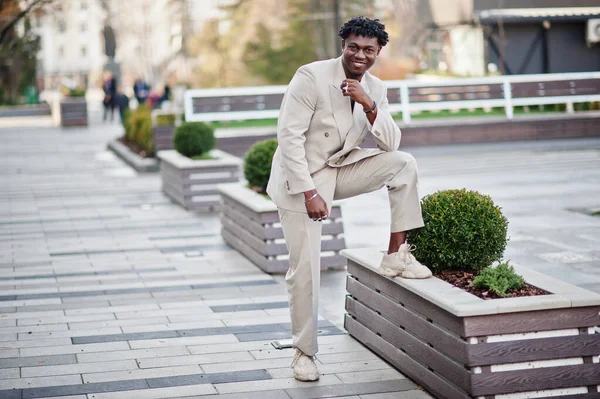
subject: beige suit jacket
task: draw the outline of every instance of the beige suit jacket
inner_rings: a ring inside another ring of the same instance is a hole
[[[402,133],[388,111],[387,89],[382,81],[367,72],[362,78],[361,83],[366,92],[378,104],[378,112],[374,125],[370,124],[360,104],[356,104],[352,113],[350,97],[343,96],[340,85],[346,79],[341,58],[315,62],[300,67],[290,82],[282,102],[277,129],[278,147],[274,156],[267,192],[278,207],[282,209],[306,213],[303,192],[317,188],[320,194],[327,202],[330,210],[334,194],[337,174],[335,169],[384,152],[398,150]],[[375,149],[362,149],[358,147],[371,134],[379,148]]]

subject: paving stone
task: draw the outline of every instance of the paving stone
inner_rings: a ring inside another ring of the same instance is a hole
[[[0,390],[0,398],[5,399],[22,399],[22,390],[18,389],[13,389],[11,390]]]
[[[236,383],[242,382],[251,384],[257,381],[272,379],[264,370],[253,370],[251,371],[245,371],[225,373],[201,374],[185,376],[180,376],[164,378],[156,378],[147,380],[150,387],[161,387],[187,385],[198,384],[213,384]]]
[[[169,322],[168,318],[164,317],[155,317],[153,318],[139,319],[111,320],[96,322],[91,322],[69,323],[69,328],[73,330],[80,329],[101,328],[114,327],[143,325],[160,324],[165,324]]]
[[[346,383],[361,382],[366,382],[382,380],[401,379],[406,377],[394,370],[384,361],[380,359],[373,359],[373,360],[327,364],[318,364],[319,372],[324,375],[335,374],[341,380]],[[271,360],[279,360],[280,364],[275,368],[266,366],[267,372],[274,378],[294,378],[293,370],[290,368],[291,358],[273,359]],[[354,381],[350,380],[352,372],[365,373],[361,375]],[[392,374],[396,378],[387,378]],[[378,376],[382,378],[377,380]]]
[[[291,331],[275,331],[271,332],[252,333],[248,333],[234,334],[240,342],[254,341],[267,340],[275,340],[286,339],[291,338]],[[346,333],[336,327],[332,327],[330,328],[321,328],[317,331],[319,336],[330,335],[341,335]]]
[[[63,396],[85,394],[104,392],[126,391],[144,389],[148,388],[148,383],[144,380],[133,380],[129,381],[122,381],[93,384],[85,384],[71,385],[52,387],[47,387],[31,389],[23,389],[23,399],[34,399],[46,397]]]
[[[105,361],[152,358],[157,357],[182,356],[190,355],[190,352],[185,346],[177,347],[172,346],[165,348],[144,349],[136,350],[131,350],[107,352],[103,352],[101,358],[95,353],[89,353],[77,354],[77,358],[78,362],[83,363]]]
[[[51,310],[65,310],[65,315],[75,315],[73,314],[69,314],[67,310],[74,309],[79,309],[83,308],[92,309],[95,307],[109,307],[110,303],[107,301],[98,301],[90,303],[63,303],[42,305],[24,306],[18,306],[17,308],[18,312],[26,313],[29,312]],[[60,302],[60,299],[57,300]]]
[[[124,326],[120,328],[124,333],[153,332],[162,331],[178,331],[179,334],[181,331],[211,328],[217,328],[224,327],[223,323],[218,319],[214,320],[210,320],[192,322],[159,324],[132,326]]]
[[[227,394],[213,395],[203,396],[202,399],[290,399],[289,395],[283,390],[273,390],[269,391],[251,392],[235,393]],[[183,398],[172,398],[175,399],[198,399],[189,397]]]
[[[28,333],[18,333],[18,340],[33,340],[49,338],[70,337],[83,337],[96,335],[100,333],[103,335],[120,334],[123,332],[119,327],[110,327],[106,328],[102,328],[89,330],[76,330],[56,331]]]
[[[319,361],[324,364],[331,363],[336,363],[358,361],[378,359],[378,356],[372,352],[368,351],[357,351],[353,352],[324,354],[318,356]]]
[[[24,391],[28,388],[32,388],[41,387],[48,388],[56,386],[79,384],[81,383],[81,375],[59,375],[61,376],[21,378],[6,380],[2,380],[1,385],[3,389],[23,389]],[[2,397],[0,393],[0,398]]]
[[[7,327],[16,326],[16,320],[4,319],[2,320],[0,320],[0,327]]]
[[[151,317],[168,316],[187,315],[191,313],[198,315],[205,314],[209,314],[213,313],[211,309],[205,306],[198,306],[193,308],[173,309],[164,309],[144,311],[126,312],[115,312],[117,319],[123,319],[144,318]]]
[[[224,335],[219,335],[197,336],[173,338],[169,338],[154,340],[149,340],[131,341],[130,345],[132,349],[159,348],[157,347],[174,346],[192,345],[205,344],[234,343],[238,342],[237,338],[231,334],[226,334]]]
[[[202,373],[202,369],[197,365],[184,365],[186,366],[163,367],[158,368],[140,369],[136,368],[122,371],[98,372],[87,374],[83,374],[82,377],[84,383],[96,383],[114,381],[134,380],[143,379],[150,381],[151,379],[164,377],[173,378],[178,376],[195,375]]]
[[[26,367],[21,367],[21,373],[22,377],[34,377],[73,374],[98,373],[112,371],[134,370],[138,369],[137,363],[133,360],[123,360],[121,361],[101,362],[46,366]]]
[[[24,312],[12,313],[4,315],[0,315],[4,319],[14,319],[35,318],[39,318],[62,317],[66,314],[61,310],[51,310],[53,311],[31,312]]]
[[[205,372],[204,365],[211,365],[217,363],[226,363],[230,365],[240,362],[255,360],[250,353],[246,351],[241,352],[235,352],[211,354],[165,357],[142,359],[137,361],[139,368],[145,368],[162,367],[193,364],[197,364],[201,366]]]
[[[2,345],[3,348],[22,348],[45,347],[52,347],[62,345],[67,345],[71,344],[71,340],[68,338],[51,338],[53,339],[36,340],[18,341],[4,342]]]
[[[307,399],[348,395],[358,395],[374,393],[389,392],[395,392],[396,397],[403,397],[401,392],[416,389],[416,385],[409,380],[398,380],[396,381],[389,381],[351,384],[347,384],[311,387],[290,389],[286,389],[286,393],[293,399]]]
[[[23,333],[44,332],[61,331],[65,331],[69,329],[69,326],[66,324],[49,324],[47,325],[36,325],[13,327],[5,327],[0,330],[4,333]]]
[[[259,381],[236,382],[219,384],[215,384],[215,387],[220,394],[234,393],[249,392],[264,391],[302,387],[308,387],[332,385],[337,385],[342,383],[335,375],[330,375],[328,376],[322,376],[317,382],[304,382],[298,381],[293,378],[289,379],[274,379]]]
[[[12,358],[0,359],[0,368],[21,367],[30,367],[44,365],[58,365],[71,364],[76,363],[75,355],[70,354],[68,355],[40,356],[26,357],[16,357]]]
[[[88,344],[78,345],[70,345],[36,348],[28,348],[20,349],[21,356],[37,356],[67,354],[76,354],[94,352],[103,352],[123,350],[129,350],[129,345],[125,342],[111,342],[109,343]]]
[[[0,359],[7,358],[11,358],[18,357],[19,355],[19,349],[0,349]]]
[[[8,379],[13,379],[18,378],[20,377],[20,373],[19,368],[0,368],[0,380]],[[1,380],[0,382],[0,386],[2,385]]]
[[[17,340],[17,334],[15,333],[1,333],[0,336],[0,342]]]
[[[368,366],[359,372],[358,368],[340,366],[337,372],[331,367],[327,367],[327,371],[334,372],[340,380],[346,383],[357,383],[381,381],[397,380],[407,378],[383,361],[378,359],[379,360],[364,362],[365,363],[373,364],[370,362],[381,363],[380,367],[374,366],[370,371]],[[350,371],[352,372],[343,372],[345,371]],[[349,364],[348,362],[343,365]],[[353,368],[356,371],[352,371]]]
[[[79,336],[71,338],[73,344],[84,344],[106,342],[128,341],[139,340],[144,340],[162,338],[172,338],[179,337],[179,334],[175,331],[166,331],[164,332],[147,332],[141,333],[119,334],[99,335],[83,337]]]
[[[50,317],[30,318],[26,318],[17,320],[17,324],[20,326],[49,324],[74,323],[81,323],[91,321],[97,321],[114,320],[115,316],[112,314],[94,314],[92,315],[64,316],[58,317]]]
[[[424,391],[416,389],[418,390],[403,391],[401,394],[401,399],[433,399],[433,397]],[[368,394],[364,395],[360,395],[360,399],[398,399],[399,397],[398,392],[387,392],[389,393]]]
[[[206,395],[216,393],[215,389],[212,385],[206,384],[199,385],[192,385],[163,388],[157,388],[140,390],[128,391],[124,393],[120,392],[100,393],[88,395],[89,399],[168,399],[173,398],[173,395],[184,395],[189,399],[191,395]]]

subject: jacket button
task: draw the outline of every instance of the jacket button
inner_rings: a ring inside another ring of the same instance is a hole
[[[325,132],[324,135],[325,137],[329,137],[329,133],[327,132]]]
[[[376,131],[375,130],[375,135],[379,137],[381,135],[380,132]]]

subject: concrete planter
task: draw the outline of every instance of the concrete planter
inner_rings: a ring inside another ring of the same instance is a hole
[[[554,294],[544,296],[483,300],[436,278],[424,280],[390,279],[376,273],[382,254],[372,249],[344,250],[342,254],[349,259],[345,326],[348,332],[438,398],[513,398],[554,397],[579,399],[596,397],[600,383],[600,329],[600,295],[585,290],[531,270],[515,266],[516,271],[529,283]]]
[[[156,158],[144,158],[137,154],[124,144],[118,140],[114,139],[108,143],[107,148],[113,152],[121,159],[137,171],[142,173],[147,172],[156,172],[159,170],[158,166],[158,162]]]
[[[219,150],[213,150],[210,154],[216,159],[208,160],[193,160],[180,154],[174,150],[165,150],[157,153],[157,156],[160,160],[160,171],[163,191],[173,200],[188,210],[212,210],[220,204],[220,197],[217,188],[217,184],[239,181],[241,169],[243,162],[240,158],[235,157]]]
[[[176,126],[154,126],[153,131],[154,149],[157,154],[159,150],[160,151],[173,149],[173,137]]]
[[[87,103],[85,97],[78,98],[76,97],[66,97],[60,101],[60,110],[61,126],[88,126],[88,120]]]
[[[267,273],[285,273],[289,267],[288,259],[289,255],[284,240],[276,205],[269,199],[240,184],[229,184],[218,186],[222,199],[223,211],[221,216],[222,228],[222,237],[229,245],[236,249]],[[323,237],[321,251],[321,269],[340,268],[346,266],[346,259],[338,253],[345,248],[345,241],[343,237],[343,222],[339,204],[334,204],[330,214],[330,220],[323,224]]]

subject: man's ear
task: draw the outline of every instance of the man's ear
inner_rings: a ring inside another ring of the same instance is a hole
[[[345,46],[345,39],[342,39],[341,46],[342,44],[341,48],[343,53]]]
[[[379,46],[377,52],[376,56],[377,55],[378,56],[379,55],[382,48],[383,47]]]

